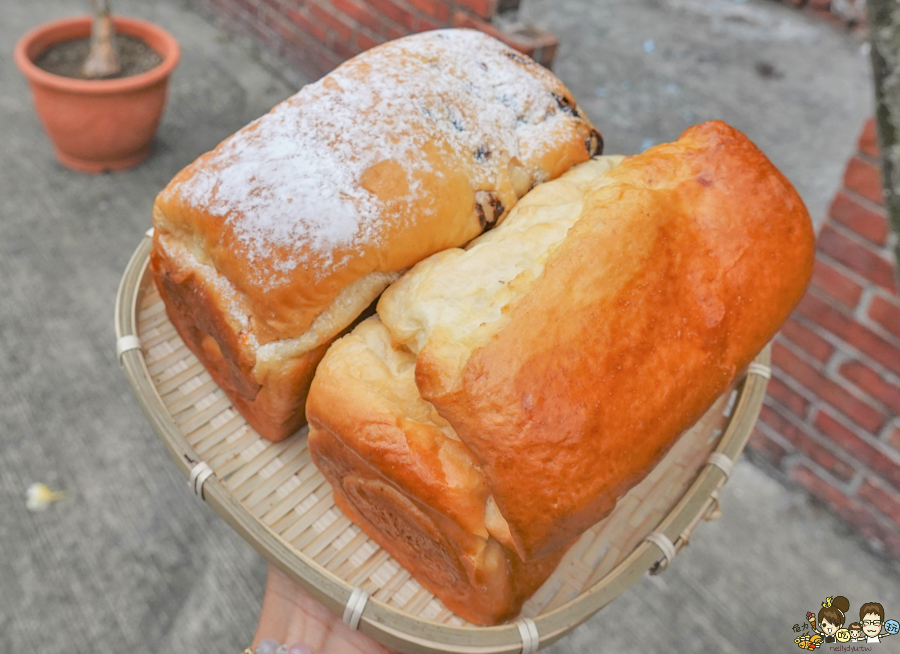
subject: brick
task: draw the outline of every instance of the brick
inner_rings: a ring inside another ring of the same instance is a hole
[[[890,434],[887,439],[887,443],[897,451],[900,452],[900,427],[895,427]]]
[[[845,510],[852,507],[853,502],[841,491],[833,486],[830,482],[822,478],[806,465],[799,463],[790,470],[790,478],[820,499],[838,509]]]
[[[421,32],[439,29],[441,29],[443,26],[428,18],[419,16],[415,18],[414,29],[415,32]]]
[[[453,0],[454,4],[468,11],[481,18],[490,20],[495,15],[497,8],[498,0]]]
[[[848,163],[844,178],[844,186],[871,201],[880,205],[884,204],[881,186],[881,171],[878,166],[857,156],[853,156]]]
[[[302,70],[311,76],[320,77],[321,73],[318,70],[313,53],[314,48],[308,44],[303,48],[286,45],[283,51],[279,51],[278,54],[285,62]],[[311,42],[311,37],[307,37]]]
[[[839,384],[829,379],[780,342],[773,343],[773,364],[800,383],[831,406],[871,433],[878,431],[886,420],[885,414],[863,401],[853,396]]]
[[[368,7],[354,0],[331,0],[334,9],[348,16],[361,25],[377,33],[381,30],[381,19],[379,15]]]
[[[759,454],[777,468],[781,468],[783,459],[788,453],[781,445],[773,440],[768,436],[759,428],[755,428],[752,433],[748,443],[748,447]]]
[[[453,22],[453,27],[475,29],[484,32],[500,40],[516,50],[529,56],[534,52],[534,44],[528,43],[511,36],[505,33],[495,26],[479,19],[459,11],[454,13]]]
[[[298,27],[299,26],[285,16],[279,16],[267,11],[264,19],[265,23],[283,39],[284,43],[282,43],[279,49],[279,53],[284,52],[293,47],[298,46],[302,49],[309,47],[307,40],[310,37]]]
[[[410,11],[392,0],[366,0],[367,3],[380,13],[408,30],[412,30],[415,20],[415,15]]]
[[[767,387],[767,395],[781,404],[790,411],[800,418],[805,418],[807,414],[810,404],[808,400],[792,390],[776,375],[769,380]]]
[[[349,42],[353,33],[353,26],[344,20],[338,17],[321,5],[314,3],[308,3],[308,9],[314,19],[325,26],[333,32],[336,38],[345,42]]]
[[[837,267],[828,263],[817,257],[814,268],[811,284],[850,309],[855,308],[863,291],[863,287],[849,277]]]
[[[331,50],[344,59],[350,59],[361,51],[355,44],[355,41],[336,39],[334,39],[330,46]]]
[[[285,16],[287,12],[291,7],[286,4],[285,0],[256,0],[262,5],[264,5],[272,9],[276,15]]]
[[[891,557],[900,557],[900,534],[883,526],[875,515],[865,506],[859,502],[851,500],[805,465],[799,464],[791,470],[790,476],[793,481],[809,491],[812,495],[825,502],[840,517],[858,529],[861,534],[870,539],[877,541]]]
[[[868,311],[868,316],[880,325],[887,331],[898,338],[900,338],[900,302],[896,298],[889,300],[876,295],[873,299]]]
[[[787,419],[770,406],[764,405],[761,410],[760,417],[761,421],[792,444],[810,460],[828,471],[842,481],[847,482],[855,476],[855,469],[838,456],[825,444],[816,440],[802,429]]]
[[[859,139],[858,147],[861,152],[876,159],[880,157],[877,135],[876,124],[874,116],[866,121]]]
[[[357,45],[361,51],[367,50],[380,44],[383,43],[383,39],[378,38],[374,38],[363,32],[358,32],[356,36],[356,41]]]
[[[242,29],[246,30],[253,38],[269,47],[276,48],[279,40],[278,36],[270,29],[261,22],[254,20],[241,20]]]
[[[316,63],[316,72],[320,75],[322,75],[329,72],[338,66],[342,62],[342,58],[324,48],[313,51],[313,56]]]
[[[885,553],[889,557],[896,560],[900,560],[900,537],[896,534],[888,534],[878,539],[878,545]]]
[[[325,43],[327,42],[327,33],[325,29],[320,23],[312,21],[305,15],[298,11],[290,10],[287,15],[291,22],[318,41]]]
[[[499,39],[503,36],[501,30],[495,26],[491,24],[460,11],[454,13],[452,23],[454,27],[474,29],[484,32]]]
[[[407,3],[430,17],[447,24],[450,16],[450,11],[448,5],[440,0],[406,0]]]
[[[409,32],[399,25],[393,23],[389,23],[385,29],[385,33],[390,41],[407,35]]]
[[[461,11],[454,11],[452,23],[454,27],[476,29],[487,33],[499,38],[500,30],[493,25]]]
[[[826,412],[821,410],[817,413],[814,423],[816,429],[859,462],[886,480],[895,488],[900,489],[900,463],[893,461],[887,452],[857,435],[857,434],[840,423]]]
[[[777,433],[786,437],[785,433],[791,430],[797,430],[798,428],[791,420],[774,408],[767,402],[764,403],[760,411],[759,420]]]
[[[820,325],[843,340],[847,344],[871,357],[893,373],[900,374],[900,351],[896,346],[866,327],[862,325],[842,311],[828,303],[813,293],[807,293],[798,305],[797,312],[808,320]]]
[[[239,7],[247,14],[251,16],[256,16],[259,10],[259,4],[254,0],[230,0],[230,3],[235,6]]]
[[[885,246],[889,230],[888,219],[885,211],[882,207],[842,190],[836,194],[829,211],[829,216],[861,236],[880,246]]]
[[[880,286],[893,292],[897,289],[893,263],[883,256],[873,247],[855,241],[837,230],[831,224],[827,223],[822,228],[818,238],[817,247],[819,251],[826,254],[861,276]]]
[[[859,389],[888,407],[896,414],[900,414],[900,387],[890,383],[864,363],[855,360],[841,364],[838,373],[855,384]]]
[[[857,491],[857,496],[864,500],[876,508],[898,526],[900,526],[900,496],[878,480],[870,477],[866,479]]]
[[[823,362],[827,361],[834,352],[835,348],[823,338],[810,328],[802,324],[791,316],[782,326],[780,333],[785,337],[791,341],[798,347],[817,360]]]

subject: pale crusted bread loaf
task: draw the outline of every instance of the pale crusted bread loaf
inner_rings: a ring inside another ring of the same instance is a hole
[[[523,197],[504,224],[475,240],[467,249],[442,252],[418,264],[382,295],[378,314],[332,346],[314,380],[309,399],[310,448],[316,462],[327,472],[334,451],[348,449],[341,461],[354,461],[343,475],[376,479],[394,492],[360,505],[333,472],[329,478],[341,502],[352,504],[368,532],[379,516],[406,516],[411,504],[422,514],[442,516],[416,532],[418,540],[433,531],[450,544],[459,542],[458,530],[496,545],[526,565],[557,557],[578,535],[609,513],[617,500],[649,473],[682,432],[692,425],[775,333],[803,293],[811,273],[815,240],[808,214],[792,186],[740,132],[715,121],[687,130],[681,139],[620,162],[610,157],[586,163]],[[462,502],[454,497],[460,488],[443,466],[421,466],[413,460],[413,441],[427,431],[435,443],[429,451],[442,463],[441,448],[465,449],[479,482]],[[373,359],[403,361],[375,381],[359,378],[366,390],[347,392],[345,362],[365,348]],[[478,582],[471,577],[449,591],[450,582],[429,583],[439,565],[429,559],[408,565],[415,575],[442,599],[477,593]],[[509,578],[506,596],[519,598],[514,605],[495,605],[473,621],[491,624],[518,611],[522,598]],[[378,541],[393,554],[403,549],[397,528]],[[396,524],[415,525],[415,520],[392,518]],[[471,606],[460,615],[473,619]],[[392,399],[402,389],[403,403]]]
[[[308,443],[313,459],[333,487],[337,506],[457,614],[477,623],[495,623],[512,617],[557,565],[564,550],[525,564],[511,548],[503,544],[502,518],[486,509],[492,502],[480,468],[446,422],[420,397],[414,381],[415,357],[406,350],[392,347],[389,334],[377,317],[371,317],[333,345],[316,371],[317,392],[310,395],[309,415],[327,415],[327,421],[311,426]],[[501,541],[493,536],[499,529]]]
[[[268,438],[281,439],[303,423],[303,402],[314,367],[331,340],[349,326],[399,272],[436,251],[461,245],[503,219],[520,195],[598,152],[603,142],[565,88],[550,72],[492,38],[470,30],[443,30],[406,37],[365,52],[301,91],[188,166],[159,194],[154,209],[154,245],[150,264],[174,325],[256,430]]]
[[[406,323],[389,332],[377,316],[365,321],[331,347],[318,368],[309,402],[311,425],[308,444],[315,462],[333,486],[338,506],[459,615],[473,622],[492,624],[514,617],[523,603],[555,568],[565,548],[526,564],[516,552],[509,529],[492,498],[480,467],[452,428],[420,394],[415,381],[416,356],[409,348],[395,344],[412,337],[421,315],[444,310],[445,324],[452,329],[492,321],[525,285],[497,284],[498,275],[521,282],[539,273],[551,245],[564,239],[567,231],[580,215],[587,187],[621,161],[623,157],[600,157],[575,167],[555,181],[536,188],[521,200],[501,226],[474,241],[470,251],[451,249],[427,258],[402,280],[422,302],[403,304]],[[449,304],[435,307],[448,297],[453,296]]]

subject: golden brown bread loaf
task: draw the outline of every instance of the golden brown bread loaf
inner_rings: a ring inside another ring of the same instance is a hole
[[[553,178],[600,151],[602,141],[562,83],[548,71],[485,34],[467,30],[444,30],[410,36],[375,48],[352,59],[272,110],[181,171],[158,196],[154,209],[154,240],[150,266],[170,317],[182,337],[251,424],[264,437],[278,441],[304,423],[304,402],[313,371],[329,343],[347,328],[400,272],[434,252],[461,245],[502,220],[519,198],[534,185]]]
[[[610,512],[618,499],[647,475],[680,435],[695,422],[773,336],[804,292],[812,271],[814,237],[810,219],[796,191],[744,134],[714,121],[686,131],[678,142],[658,146],[631,158],[604,157],[579,165],[557,180],[538,187],[521,200],[504,223],[463,249],[446,250],[421,262],[384,292],[374,316],[334,343],[320,365],[308,398],[311,455],[334,487],[337,504],[453,611],[473,622],[491,624],[513,617],[574,539]]]

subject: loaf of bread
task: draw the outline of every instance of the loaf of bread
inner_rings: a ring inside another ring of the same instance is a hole
[[[535,185],[554,178],[600,151],[602,141],[562,83],[547,70],[487,35],[470,30],[445,30],[418,34],[379,46],[348,61],[321,80],[306,87],[181,171],[156,199],[151,270],[175,328],[252,426],[269,440],[283,439],[303,424],[305,399],[314,370],[329,344],[352,324],[400,272],[437,251],[462,245],[503,219],[517,200]]]
[[[718,121],[688,129],[677,142],[655,147],[635,157],[598,157],[529,192],[500,226],[461,249],[447,250],[420,262],[383,293],[375,315],[333,344],[319,367],[308,398],[309,452],[333,487],[339,507],[453,611],[474,623],[493,624],[514,617],[578,536],[612,511],[618,499],[649,473],[684,431],[693,425],[774,335],[804,292],[813,268],[814,236],[808,213],[794,188],[744,135]]]

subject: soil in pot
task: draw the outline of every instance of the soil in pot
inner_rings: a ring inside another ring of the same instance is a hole
[[[90,38],[79,38],[54,44],[38,56],[34,62],[36,66],[52,74],[78,79],[85,79],[81,70],[90,50]],[[115,79],[132,76],[151,70],[162,62],[162,57],[142,40],[128,35],[116,34],[114,37],[121,69],[120,73],[105,79]]]

